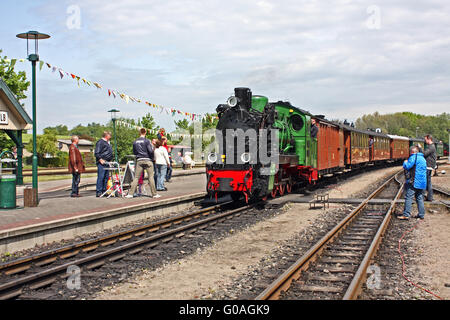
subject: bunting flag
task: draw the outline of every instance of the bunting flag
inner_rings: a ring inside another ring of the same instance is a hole
[[[167,133],[170,137],[174,139],[187,138],[196,138],[201,139],[203,138],[210,139],[216,135],[214,134],[204,134],[206,133],[200,134],[191,134],[171,133]],[[132,129],[139,130],[144,127],[132,124],[122,120],[116,120],[116,124],[120,127],[120,126],[125,127]],[[159,130],[145,128],[147,131],[153,134],[158,134]]]
[[[184,112],[175,108],[166,107],[137,98],[124,93],[119,93],[116,89],[106,88],[108,96],[113,96],[114,99],[118,96],[128,104],[130,101],[134,103],[144,103],[150,107],[154,108],[157,112],[158,109],[162,114],[164,111],[169,115],[175,116],[180,115],[192,121],[200,121],[206,119],[206,115],[198,114],[194,113]],[[39,63],[39,68],[41,71],[44,65],[45,65],[55,73],[57,69],[62,80],[65,74],[67,77],[77,81],[77,84],[80,88],[80,79],[82,83],[90,87],[93,86],[98,89],[103,89],[104,86],[97,82],[90,81],[75,74],[66,72],[61,68],[54,66],[47,62],[40,60]],[[14,68],[16,61],[25,62],[25,59],[5,59],[5,61],[10,63],[10,67]],[[218,116],[214,117],[210,116],[211,123],[213,123],[214,119],[218,119]]]

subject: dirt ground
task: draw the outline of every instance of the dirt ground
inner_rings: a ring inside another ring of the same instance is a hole
[[[197,253],[181,260],[175,261],[161,268],[151,271],[143,271],[140,275],[133,279],[115,286],[103,289],[95,298],[100,299],[191,299],[206,298],[221,287],[231,283],[233,279],[244,273],[264,257],[276,250],[286,241],[314,223],[318,214],[316,210],[308,210],[309,204],[296,204],[290,206],[284,213],[250,227],[246,230],[235,234],[230,230],[231,236],[216,242],[202,250],[198,249]],[[388,168],[363,175],[345,182],[338,187],[330,190],[330,197],[350,197],[371,185],[377,180],[399,170],[399,168]]]
[[[444,299],[450,299],[450,249],[450,216],[450,212],[446,209],[442,207],[440,208],[431,208],[427,210],[425,218],[414,231],[415,245],[415,251],[417,255],[415,262],[419,271],[419,275],[412,276],[412,279],[423,284],[426,289],[430,290]],[[438,186],[443,189],[450,190],[450,165],[440,167],[440,169],[446,169],[446,174],[432,177],[432,184]]]

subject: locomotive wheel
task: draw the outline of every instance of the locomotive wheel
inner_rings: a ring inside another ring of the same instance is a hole
[[[292,186],[291,182],[288,182],[286,185],[286,191],[287,193],[291,193],[292,191]]]
[[[273,190],[271,192],[271,196],[272,198],[276,198],[278,189],[278,186],[274,186]]]
[[[283,196],[285,192],[285,186],[287,185],[282,184],[280,185],[279,186],[279,192],[280,196]]]

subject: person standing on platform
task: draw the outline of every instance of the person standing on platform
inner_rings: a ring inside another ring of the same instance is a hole
[[[157,184],[157,171],[155,159],[154,157],[152,161],[153,161],[154,173],[154,181],[156,187]],[[156,148],[156,142],[159,140],[155,138],[151,140],[152,146],[154,151],[155,149],[156,151],[157,146]]]
[[[317,136],[319,129],[317,125],[316,126],[316,121],[315,119],[311,119],[311,123],[310,134],[311,138],[317,138]]]
[[[436,149],[434,144],[433,141],[432,135],[429,134],[424,137],[425,143],[429,146],[425,149],[423,153],[426,160],[427,170],[427,194],[426,201],[433,201],[433,191],[431,179],[433,170],[435,170],[436,166]]]
[[[427,165],[423,153],[419,152],[419,147],[413,146],[411,149],[411,154],[408,160],[404,160],[403,167],[406,171],[405,176],[407,188],[405,200],[404,213],[397,218],[401,220],[409,220],[411,214],[411,210],[413,198],[416,199],[418,210],[418,214],[417,218],[424,219],[425,211],[424,204],[423,193],[427,186],[426,175]]]
[[[107,184],[109,176],[109,171],[105,170],[107,166],[107,162],[113,161],[113,151],[111,145],[110,146],[111,133],[106,130],[103,134],[101,139],[96,143],[95,152],[96,162],[98,170],[97,174],[98,174],[97,178],[96,189],[96,196],[99,197],[107,190]]]
[[[140,137],[134,141],[133,146],[133,152],[136,157],[136,168],[135,177],[131,185],[127,198],[133,198],[140,178],[144,171],[147,171],[148,177],[148,181],[150,189],[150,196],[156,198],[160,197],[157,192],[154,182],[154,178],[153,165],[152,161],[154,157],[154,150],[150,141],[151,140],[146,139],[146,129],[142,128],[140,131]]]
[[[85,166],[80,152],[78,148],[79,137],[75,135],[71,139],[72,143],[69,148],[69,161],[68,166],[69,171],[72,175],[72,186],[71,197],[82,197],[79,194],[79,186],[81,175],[81,173],[85,172]]]
[[[171,179],[173,171],[173,165],[174,163],[171,154],[172,150],[173,149],[169,147],[168,150],[170,166],[169,165],[168,170],[166,176],[166,182],[171,182]]]
[[[157,170],[157,183],[156,187],[157,191],[165,191],[168,189],[164,186],[167,169],[167,166],[170,165],[170,162],[167,150],[162,144],[159,140],[156,143],[155,157],[155,161]]]
[[[163,128],[161,128],[157,134],[157,139],[161,141],[162,141],[162,138],[165,137],[165,129]]]
[[[169,165],[167,166],[167,170],[166,174],[165,179],[166,182],[170,182],[170,180],[172,173],[172,164],[170,152],[167,142],[167,138],[166,137],[162,137],[161,142],[162,142],[162,146],[165,147],[168,153],[169,159]]]

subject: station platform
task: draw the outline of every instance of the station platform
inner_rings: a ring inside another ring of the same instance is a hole
[[[39,183],[39,197],[40,201],[38,207],[23,207],[23,187],[18,187],[17,194],[17,209],[7,210],[0,210],[0,253],[12,252],[63,239],[71,239],[83,234],[99,231],[119,225],[188,208],[206,195],[205,189],[206,181],[205,168],[188,170],[178,170],[174,171],[171,182],[166,184],[167,191],[159,191],[161,198],[151,198],[146,196],[136,197],[131,199],[119,197],[101,198],[96,197],[95,187],[96,177],[81,179],[80,198],[70,198],[71,180],[63,180],[44,182]],[[149,190],[149,186],[145,184],[146,190]]]

